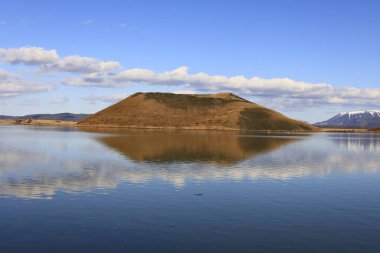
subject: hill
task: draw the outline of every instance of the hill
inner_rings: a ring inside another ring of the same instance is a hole
[[[79,122],[79,125],[96,126],[112,126],[125,127],[148,128],[171,128],[194,129],[229,129],[252,130],[270,130],[305,131],[316,130],[317,128],[309,124],[291,119],[277,112],[246,100],[231,93],[222,93],[202,95],[192,94],[151,93],[137,93]]]
[[[92,114],[81,114],[63,113],[59,113],[57,114],[33,114],[21,116],[12,116],[0,115],[0,120],[18,120],[23,119],[42,120],[52,120],[69,121],[73,121],[78,122],[90,116]]]
[[[380,128],[380,111],[370,110],[366,111],[344,112],[340,113],[329,119],[325,121],[315,123],[316,126],[323,127],[355,128]]]

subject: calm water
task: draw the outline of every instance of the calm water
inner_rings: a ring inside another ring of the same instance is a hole
[[[81,131],[69,128],[0,126],[0,252],[198,252],[380,252],[380,135],[372,134],[254,135],[225,132],[148,131],[102,132],[93,130]]]

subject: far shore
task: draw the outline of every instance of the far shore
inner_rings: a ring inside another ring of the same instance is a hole
[[[77,124],[77,122],[71,121],[51,120],[36,120],[28,119],[25,119],[21,120],[0,120],[0,125],[24,125],[43,126],[76,126]]]
[[[78,125],[78,123],[73,121],[49,120],[37,120],[25,119],[23,120],[0,120],[0,125],[19,125],[42,126],[62,126],[66,127],[68,126],[82,128],[94,128],[101,129],[110,128],[115,129],[119,128],[126,129],[169,129],[176,130],[174,129],[189,130],[218,130],[237,131],[241,131],[241,129],[214,127],[216,128],[204,127],[200,126],[196,127],[186,127],[182,128],[172,127],[143,126],[128,126],[106,125]],[[316,131],[302,131],[274,130],[248,130],[251,132],[331,132],[354,133],[361,133],[380,132],[380,130],[368,129],[363,129],[325,128],[320,128]]]

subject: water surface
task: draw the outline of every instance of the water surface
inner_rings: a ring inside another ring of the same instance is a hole
[[[121,132],[88,129],[18,126],[0,126],[0,252],[380,252],[380,134],[257,134],[209,131],[177,131],[129,130]]]

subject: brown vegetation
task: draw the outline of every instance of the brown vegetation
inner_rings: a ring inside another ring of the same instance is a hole
[[[7,125],[30,125],[49,126],[74,126],[78,123],[77,122],[71,121],[51,120],[41,120],[23,119],[19,119],[17,120],[0,120],[0,124]]]
[[[291,119],[275,111],[248,101],[230,93],[222,93],[207,95],[198,95],[162,93],[137,93],[99,112],[80,122],[79,125],[96,126],[134,127],[139,128],[170,128],[193,129],[220,129],[243,130],[274,130],[297,131],[306,131],[317,130],[318,128],[306,123]]]

